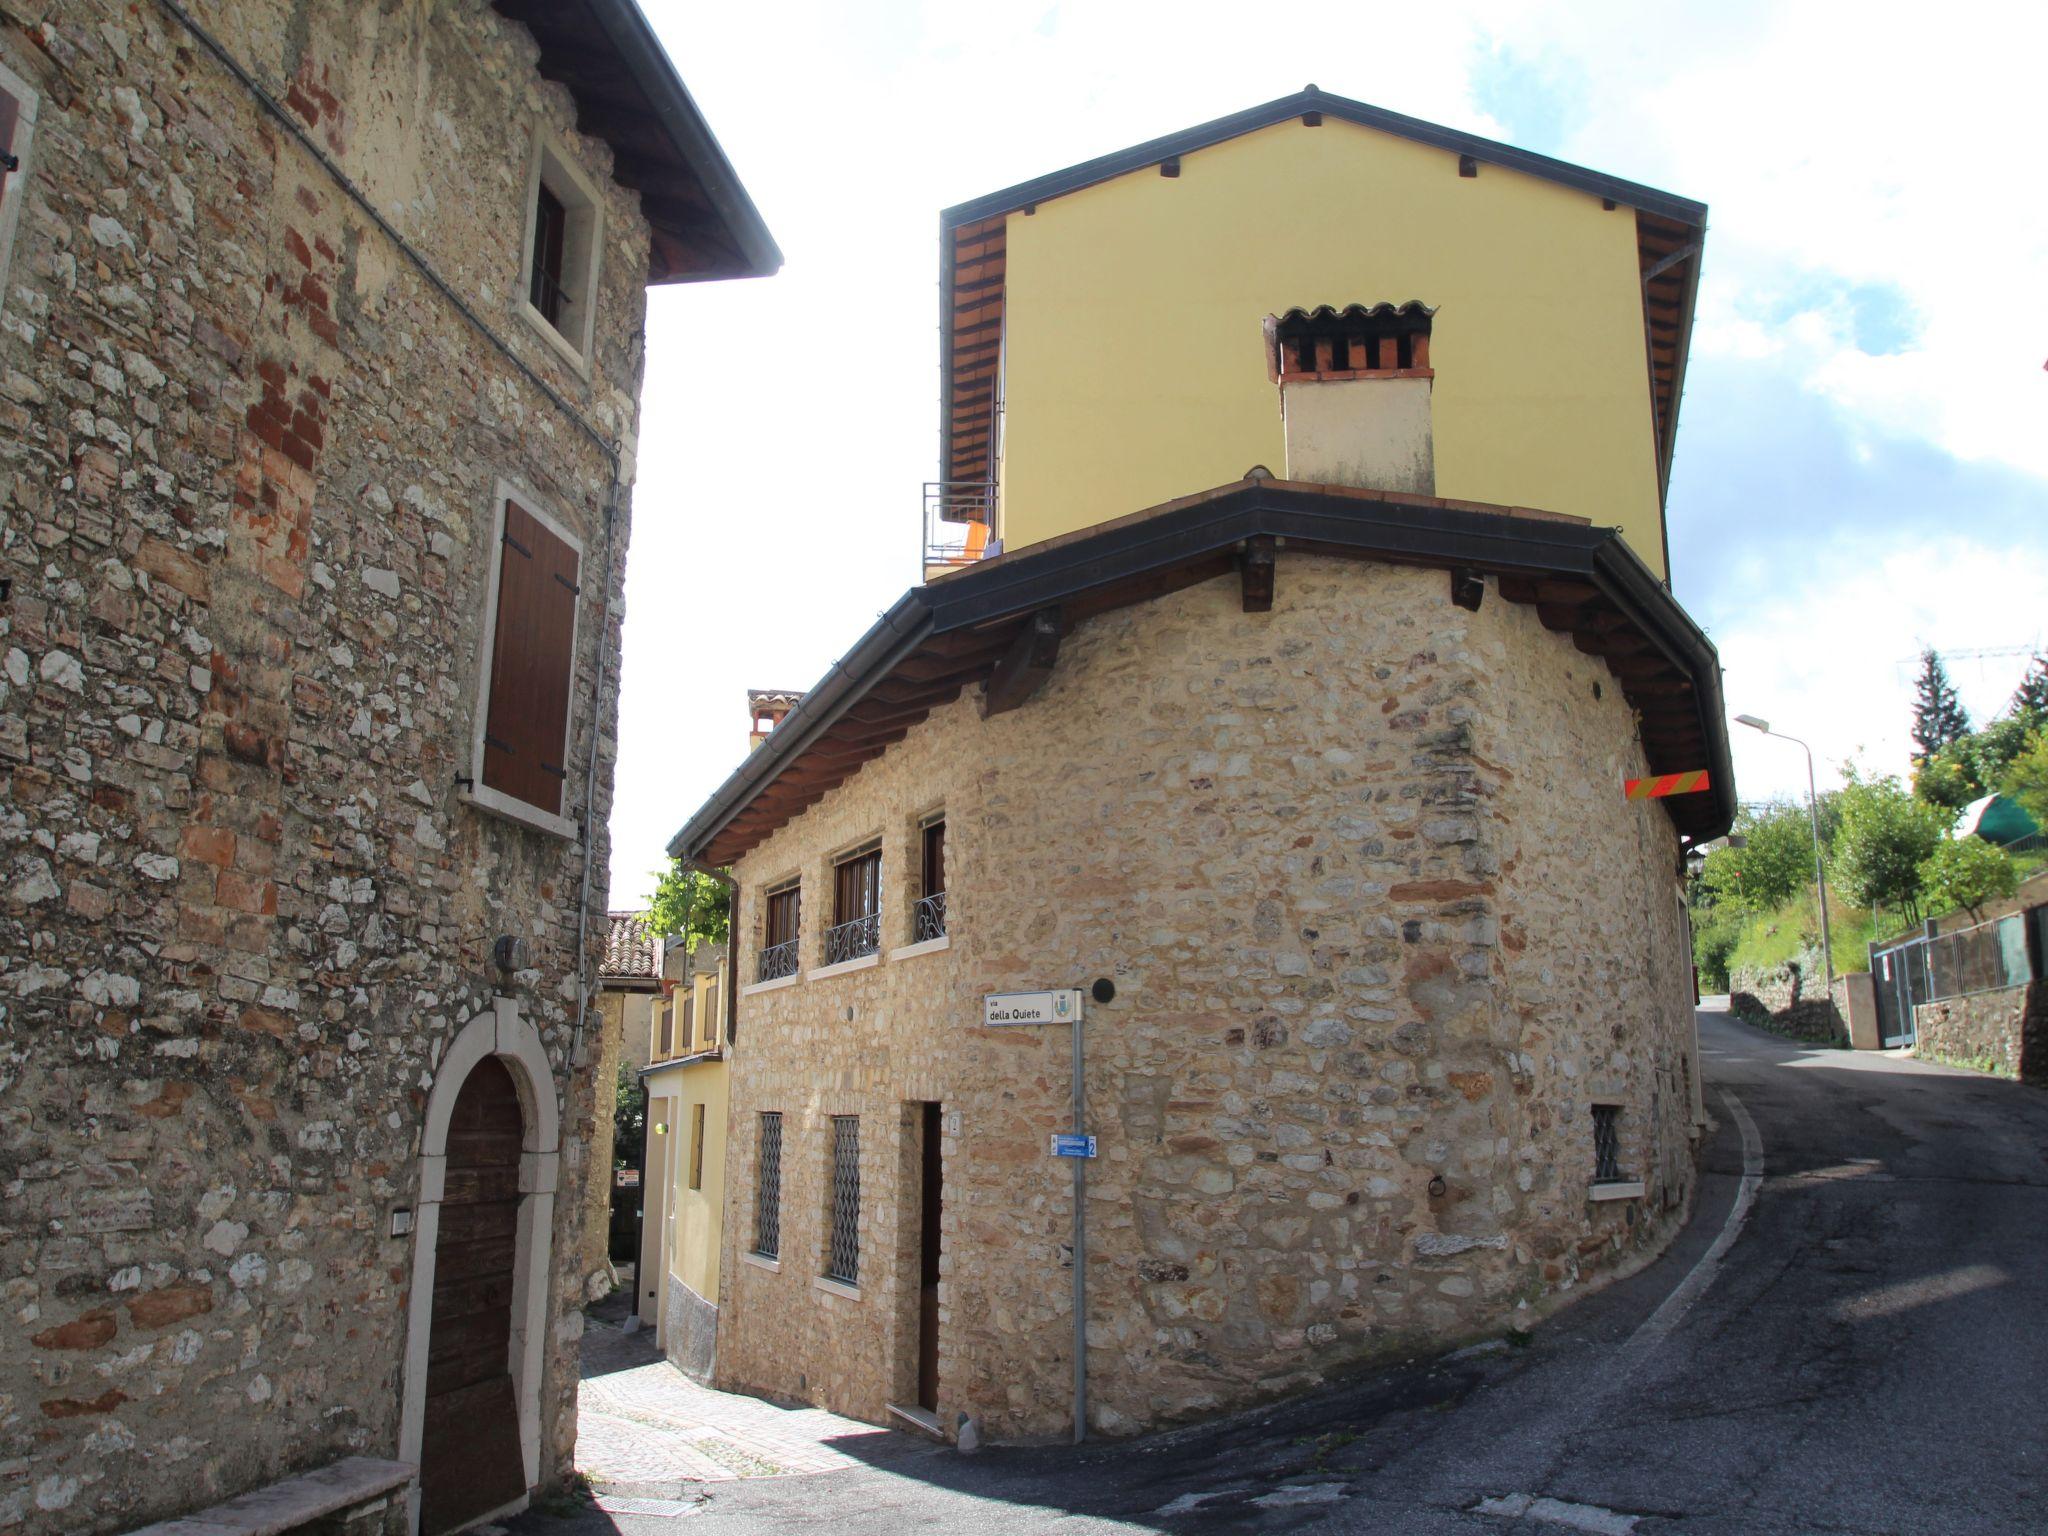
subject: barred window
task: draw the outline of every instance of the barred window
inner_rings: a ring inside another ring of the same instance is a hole
[[[859,1175],[859,1120],[857,1116],[836,1116],[832,1118],[832,1175],[830,1188],[829,1237],[826,1278],[851,1286],[858,1285],[860,1188]]]
[[[1618,1123],[1621,1107],[1613,1104],[1597,1104],[1592,1107],[1595,1159],[1594,1183],[1621,1182],[1625,1177],[1621,1169]]]
[[[779,1257],[782,1116],[780,1112],[762,1112],[759,1117],[759,1163],[757,1174],[754,1251],[762,1257],[773,1259]]]

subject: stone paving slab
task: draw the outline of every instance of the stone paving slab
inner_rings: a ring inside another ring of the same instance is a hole
[[[890,1460],[931,1449],[920,1439],[813,1408],[780,1406],[754,1397],[712,1390],[693,1381],[656,1353],[651,1329],[630,1334],[595,1319],[585,1331],[578,1405],[577,1466],[596,1485],[618,1487],[809,1475]]]

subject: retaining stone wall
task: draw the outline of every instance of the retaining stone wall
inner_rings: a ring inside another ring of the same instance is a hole
[[[581,848],[466,809],[454,781],[468,769],[497,478],[521,481],[582,533],[586,549],[569,795],[601,736],[596,803],[570,807],[595,829],[593,945],[602,945],[613,706],[592,707],[599,648],[616,654],[625,529],[606,568],[601,522],[610,468],[163,8],[104,0],[26,0],[0,25],[0,57],[42,94],[27,199],[0,314],[0,662],[0,1299],[0,1529],[78,1533],[131,1529],[353,1452],[395,1455],[412,1242],[388,1236],[392,1209],[415,1205],[421,1112],[444,1044],[503,987],[541,1031],[565,1104],[543,1417],[542,1480],[559,1475],[573,1439],[585,1143],[612,1098],[569,1067]],[[532,123],[547,122],[606,188],[609,151],[576,135],[570,98],[537,77],[532,39],[480,2],[373,9],[336,0],[184,0],[529,364],[604,432],[630,443],[637,411],[647,234],[633,195],[609,189],[594,374],[583,379],[514,314]],[[501,984],[489,953],[504,932],[529,940],[532,967]]]
[[[2031,1082],[2048,1082],[2048,983],[2035,982],[1922,1004],[1915,1009],[1916,1056],[1981,1069],[1987,1066],[1998,1074]]]
[[[793,872],[805,880],[803,966],[821,965],[832,853],[880,834],[885,904],[880,964],[742,996],[735,1051],[717,1368],[720,1385],[809,1400],[875,1422],[916,1393],[920,1102],[944,1106],[939,1414],[949,1431],[967,1417],[998,1439],[1064,1433],[1070,1376],[1070,1166],[1047,1157],[1047,1134],[1069,1125],[1069,1031],[979,1026],[985,993],[1114,980],[1117,996],[1086,1022],[1088,1118],[1102,1152],[1088,1172],[1090,1417],[1097,1432],[1121,1433],[1312,1385],[1347,1363],[1463,1338],[1516,1318],[1518,1303],[1579,1285],[1665,1234],[1690,1195],[1691,978],[1676,894],[1677,840],[1661,806],[1622,800],[1621,778],[1644,770],[1631,713],[1607,669],[1493,594],[1475,616],[1448,603],[1443,573],[1283,556],[1273,613],[1244,615],[1233,579],[1092,619],[1066,637],[1053,677],[1023,709],[985,722],[964,694],[742,859],[735,929],[741,977],[754,974],[766,888]],[[862,1117],[859,1297],[819,1287],[827,1238],[829,1117]],[[945,809],[950,948],[907,956],[919,815]],[[781,1252],[774,1269],[750,1259],[762,1110],[783,1113]],[[1593,1098],[1623,1103],[1624,1163],[1649,1186],[1646,1201],[1591,1204]]]
[[[1745,1021],[1792,1038],[1827,1045],[1847,1045],[1849,1037],[1846,983],[1838,976],[1833,994],[1827,993],[1822,962],[1818,951],[1804,953],[1791,962],[1765,970],[1738,967],[1730,976],[1730,1011]]]

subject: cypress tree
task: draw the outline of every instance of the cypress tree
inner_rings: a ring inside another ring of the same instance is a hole
[[[1931,647],[1923,650],[1921,674],[1917,680],[1911,735],[1918,750],[1914,759],[1916,764],[1924,763],[1944,746],[1969,734],[1969,719],[1938,655]]]
[[[2048,719],[2048,655],[2035,655],[2030,668],[2013,696],[2009,712],[2014,717],[2030,716],[2036,719]]]

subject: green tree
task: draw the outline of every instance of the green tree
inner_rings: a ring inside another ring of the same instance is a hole
[[[647,914],[648,929],[655,938],[684,937],[692,950],[700,942],[725,943],[729,931],[731,887],[705,873],[685,867],[680,859],[672,859],[668,868],[657,875],[657,886]]]
[[[1983,729],[1948,743],[1918,765],[1912,781],[1916,797],[1953,812],[1996,790],[2010,765],[2027,747],[2036,722],[2025,716],[2007,716],[1987,724]]]
[[[2030,733],[2026,747],[2010,761],[1998,784],[2001,791],[2015,800],[2041,825],[2048,828],[2048,726],[2043,726]]]
[[[1992,900],[2011,895],[2017,886],[2018,874],[2010,856],[1975,836],[1943,840],[1920,866],[1921,885],[1931,911],[1968,910],[1974,919],[1981,920],[1981,907]]]
[[[1738,815],[1733,832],[1744,839],[1743,846],[1723,846],[1708,853],[1699,880],[1710,904],[1754,913],[1772,911],[1813,881],[1814,863],[1811,822],[1805,809],[1791,804],[1778,804],[1753,811],[1746,806]]]
[[[1923,650],[1921,674],[1917,680],[1911,735],[1918,749],[1914,761],[1918,763],[1930,758],[1944,746],[1969,733],[1969,721],[1938,654],[1930,648]]]
[[[622,1060],[619,1066],[615,1089],[613,1155],[615,1168],[640,1167],[643,1158],[645,1125],[646,1095],[637,1070],[630,1062]]]
[[[2048,721],[2048,655],[2036,655],[2032,659],[2030,668],[2013,696],[2009,711],[2010,715],[2032,724]]]
[[[1909,794],[1891,775],[1866,781],[1851,764],[1844,770],[1848,782],[1837,795],[1841,820],[1831,853],[1834,873],[1845,893],[1859,906],[1879,905],[1917,915],[1922,892],[1920,868],[1944,837],[1948,819],[1944,813]]]

